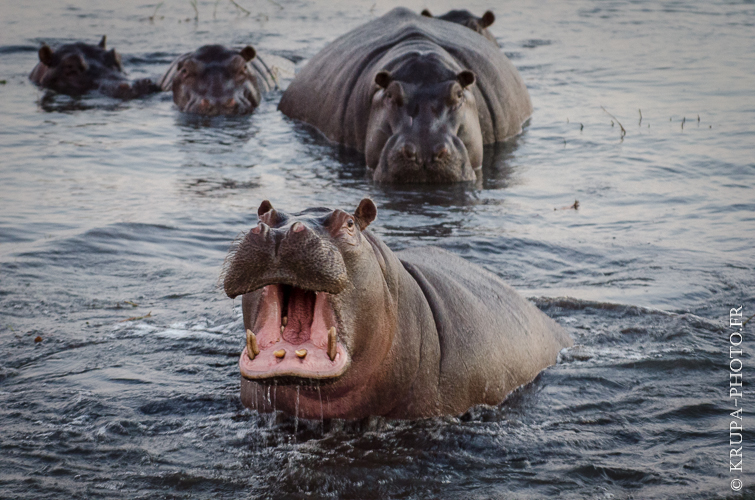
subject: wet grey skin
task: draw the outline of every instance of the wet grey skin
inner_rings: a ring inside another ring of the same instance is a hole
[[[561,327],[492,273],[437,247],[418,247],[394,253],[367,228],[378,212],[371,199],[363,199],[354,213],[326,208],[310,208],[294,215],[275,209],[265,200],[258,209],[259,223],[236,244],[226,260],[223,284],[228,297],[242,296],[243,320],[247,343],[239,362],[242,371],[241,398],[245,406],[263,413],[278,410],[301,417],[358,419],[374,415],[403,419],[459,414],[478,404],[499,405],[514,388],[530,382],[544,369],[556,362],[559,351],[573,342]],[[308,334],[317,330],[317,299],[328,305],[326,315],[331,337],[322,340],[321,349],[327,349],[330,362],[322,353],[311,377],[291,375],[300,365],[305,367],[311,353],[296,344],[309,342]],[[271,289],[279,291],[279,316],[270,315],[270,300],[264,295]],[[284,338],[268,339],[268,348],[257,341],[262,329]],[[244,367],[253,367],[255,362],[267,368],[247,376]],[[281,376],[275,375],[278,363],[293,367]],[[274,385],[275,401],[265,396]],[[271,316],[282,324],[268,325]],[[330,365],[341,367],[327,375]]]
[[[257,58],[256,50],[251,46],[247,46],[240,50],[233,50],[220,45],[206,45],[194,51],[184,54],[174,61],[158,83],[163,91],[172,91],[174,102],[182,112],[206,115],[238,115],[251,113],[259,106],[263,94],[275,87],[271,73],[264,63]]]
[[[106,50],[106,36],[103,37],[97,46],[80,42],[63,45],[54,50],[45,43],[38,51],[39,61],[29,76],[30,80],[40,87],[73,96],[80,96],[92,91],[99,91],[103,94],[113,97],[125,99],[140,97],[159,91],[155,83],[148,79],[129,81],[122,66],[121,57],[114,49]]]
[[[471,181],[480,179],[484,145],[502,141],[521,132],[522,125],[532,112],[532,106],[526,86],[515,68],[498,47],[461,24],[418,15],[404,8],[396,9],[338,38],[313,57],[297,75],[281,98],[279,109],[286,115],[314,126],[331,140],[364,153],[369,173],[375,181],[389,183],[445,183]]]
[[[491,26],[495,21],[495,16],[492,11],[488,10],[481,17],[477,17],[468,10],[452,10],[440,16],[433,16],[429,9],[424,9],[421,13],[421,15],[462,25],[480,34],[492,42],[497,47],[499,46],[497,40],[487,28]]]

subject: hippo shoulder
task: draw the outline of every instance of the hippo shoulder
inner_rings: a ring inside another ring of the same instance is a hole
[[[532,380],[541,370],[555,362],[559,351],[573,342],[561,327],[494,274],[455,255],[436,247],[418,247],[395,253],[405,268],[418,283],[432,311],[440,344],[440,393],[444,395],[447,412],[463,411],[472,404],[482,402],[497,404],[513,389]]]
[[[405,8],[395,8],[387,14],[345,34],[330,43],[313,57],[301,70],[281,98],[279,110],[289,117],[306,122],[316,127],[330,140],[362,150],[367,123],[371,92],[375,73],[374,64],[395,44],[396,33],[420,16]]]

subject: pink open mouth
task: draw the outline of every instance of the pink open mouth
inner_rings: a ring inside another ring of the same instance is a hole
[[[328,379],[338,377],[344,373],[350,364],[350,357],[338,339],[338,330],[335,315],[327,292],[315,292],[281,284],[267,285],[262,290],[262,297],[254,330],[247,330],[247,344],[240,357],[239,365],[242,376],[248,379],[264,379],[276,377],[295,377],[311,379]]]

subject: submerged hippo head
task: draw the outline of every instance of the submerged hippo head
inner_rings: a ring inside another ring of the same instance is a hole
[[[483,140],[475,97],[471,90],[476,80],[474,73],[467,70],[455,71],[433,54],[414,54],[409,55],[393,72],[379,71],[375,77],[376,91],[373,97],[367,135],[366,158],[368,166],[374,169],[374,180],[386,182],[453,182],[474,180],[482,162]]]
[[[275,210],[267,200],[258,207],[259,223],[243,239],[227,261],[224,283],[225,292],[231,298],[242,295],[242,305],[247,341],[239,362],[242,377],[259,383],[300,384],[310,381],[345,381],[346,387],[369,372],[363,366],[350,377],[350,366],[371,363],[370,356],[378,355],[390,342],[390,331],[380,310],[385,308],[385,296],[380,268],[374,257],[374,251],[362,232],[376,216],[376,209],[371,200],[364,199],[354,214],[323,208],[312,208],[293,215]],[[384,334],[380,337],[370,334],[375,328]]]
[[[56,51],[45,44],[40,48],[38,53],[40,62],[30,76],[33,81],[44,88],[48,88],[57,92],[70,95],[80,95],[92,90],[99,89],[105,80],[118,81],[125,80],[120,56],[114,49],[106,51],[106,38],[104,35],[97,46],[80,42],[62,45]]]
[[[257,55],[254,47],[248,46],[239,51],[230,50],[220,45],[205,45],[178,62],[172,82],[173,99],[181,111],[206,115],[225,115],[250,113],[258,106],[261,98],[254,73],[247,63]]]
[[[482,17],[478,17],[467,10],[452,10],[443,15],[434,18],[455,23],[466,27],[480,34],[498,46],[498,43],[492,34],[487,28],[493,24],[495,20],[495,15],[490,11],[486,11]],[[434,17],[428,9],[424,9],[421,13],[422,16],[429,17]]]

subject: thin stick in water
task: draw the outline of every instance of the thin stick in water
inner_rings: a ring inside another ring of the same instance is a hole
[[[607,114],[611,117],[619,124],[621,131],[621,140],[623,141],[624,136],[626,135],[626,131],[623,126],[620,122],[614,115],[609,112],[602,106],[601,105],[601,109]]]
[[[239,10],[244,12],[246,16],[248,16],[252,13],[250,11],[240,6],[236,1],[232,0],[230,0],[230,3],[236,7]]]

